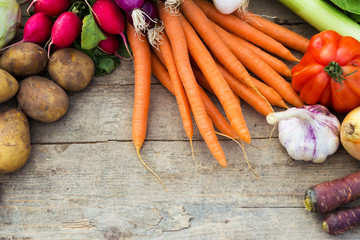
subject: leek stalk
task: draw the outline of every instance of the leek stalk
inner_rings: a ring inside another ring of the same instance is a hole
[[[351,36],[360,41],[360,25],[350,18],[341,12],[331,4],[325,0],[278,0],[283,4],[315,28],[320,31],[333,30],[344,36]]]

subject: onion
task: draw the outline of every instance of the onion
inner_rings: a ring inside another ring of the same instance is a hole
[[[358,160],[360,160],[360,107],[357,107],[348,113],[344,119],[341,125],[340,134],[340,139],[343,146],[348,153],[353,157]]]
[[[213,0],[214,4],[218,11],[224,14],[230,14],[238,10],[245,11],[248,5],[248,0]]]

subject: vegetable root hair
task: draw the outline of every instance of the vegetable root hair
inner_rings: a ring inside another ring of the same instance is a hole
[[[163,38],[164,28],[164,26],[161,21],[157,21],[154,27],[149,29],[147,32],[148,40],[149,44],[157,50],[159,50],[159,45],[160,45]]]
[[[136,147],[136,151],[139,159],[145,168],[156,177],[161,184],[166,191],[167,189],[161,178],[144,162],[140,154],[140,148],[138,147]]]
[[[142,32],[145,32],[149,27],[149,23],[146,22],[146,18],[147,18],[151,21],[156,22],[148,16],[145,12],[140,9],[134,9],[131,14],[132,19],[133,21],[133,25],[137,34],[145,34]]]
[[[164,6],[165,4],[165,9],[168,13],[173,14],[177,14],[179,13],[180,5],[182,0],[166,0]]]
[[[221,136],[223,136],[232,140],[238,145],[239,145],[242,150],[244,154],[244,158],[247,164],[249,169],[257,179],[262,180],[263,180],[261,176],[253,169],[251,165],[248,157],[245,150],[244,141],[242,140],[240,140],[240,143],[238,140],[231,137],[227,135],[216,131],[215,133]]]
[[[240,16],[244,16],[247,12],[249,4],[249,0],[243,0],[242,4],[240,5],[238,10],[237,10]]]

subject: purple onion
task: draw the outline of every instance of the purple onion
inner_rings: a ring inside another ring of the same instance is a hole
[[[158,17],[158,12],[157,8],[155,4],[152,0],[145,0],[144,3],[139,10],[143,11],[147,16],[145,16],[144,15],[146,24],[151,28],[152,27],[155,25],[155,19],[159,18]],[[133,10],[126,13],[126,18],[128,22],[132,25],[133,25],[133,20],[132,16]]]
[[[142,8],[140,7],[144,4],[144,0],[115,0],[115,2],[119,7],[120,8],[126,12],[130,12],[134,9]]]

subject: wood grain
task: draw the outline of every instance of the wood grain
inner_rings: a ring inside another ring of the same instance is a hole
[[[249,170],[241,148],[231,140],[219,136],[230,167],[226,169],[219,167],[195,128],[194,138],[195,158],[200,167],[193,162],[189,142],[182,126],[175,99],[153,77],[147,137],[141,152],[143,159],[162,179],[167,187],[166,192],[158,182],[142,165],[138,159],[131,138],[131,124],[134,84],[132,61],[122,61],[121,66],[109,75],[94,78],[89,86],[83,91],[69,94],[70,104],[68,113],[56,123],[42,123],[30,120],[32,147],[31,157],[25,166],[15,173],[0,176],[0,240],[20,239],[24,240],[67,239],[75,240],[100,239],[112,240],[125,239],[324,239],[359,239],[360,229],[355,229],[335,238],[325,233],[321,228],[322,216],[304,211],[303,196],[306,189],[319,182],[342,177],[360,169],[360,162],[350,157],[342,147],[322,164],[315,164],[292,160],[277,139],[277,132],[269,139],[272,127],[267,124],[263,117],[242,101],[243,112],[253,139],[252,145],[244,145],[250,164],[263,180],[258,180]],[[274,16],[273,20],[307,37],[312,36],[317,31],[275,0],[251,1],[250,10],[261,15]],[[16,101],[12,100],[0,107],[16,106]],[[352,205],[358,205],[360,201],[354,201]],[[216,99],[212,97],[213,101],[220,107]],[[294,63],[286,62],[291,68]],[[293,52],[300,58],[300,53]]]

